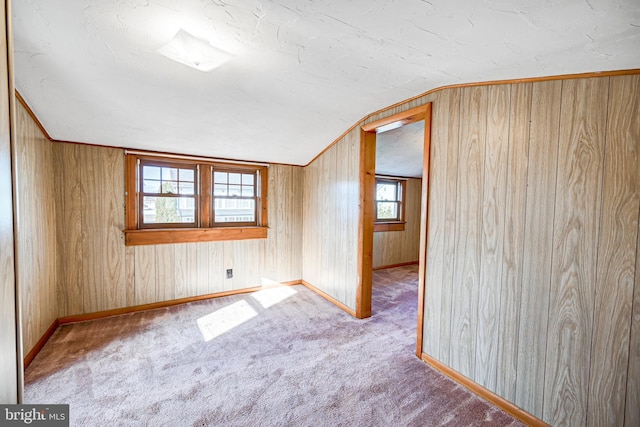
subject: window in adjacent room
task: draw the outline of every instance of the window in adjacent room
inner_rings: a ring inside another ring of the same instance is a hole
[[[404,229],[405,184],[405,180],[401,179],[376,177],[375,208],[376,215],[374,231],[399,231]]]

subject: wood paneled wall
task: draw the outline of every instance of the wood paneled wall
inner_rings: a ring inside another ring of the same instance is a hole
[[[52,145],[21,104],[17,103],[16,127],[16,173],[18,177],[16,185],[17,217],[17,229],[19,240],[17,255],[18,264],[18,282],[21,298],[23,346],[27,353],[33,347],[57,318],[56,289],[57,270],[56,261],[56,240],[55,189]]]
[[[303,272],[303,279],[344,304],[355,311],[356,292],[358,269],[357,258],[358,248],[359,188],[360,136],[359,130],[353,130],[304,169],[302,254]]]
[[[418,261],[419,255],[420,231],[421,198],[422,194],[422,179],[407,179],[406,185],[405,228],[403,231],[374,232],[373,265],[374,268],[378,267]]]
[[[617,426],[640,426],[640,286],[639,238],[640,194],[640,75],[447,89],[440,92],[433,105],[430,209],[423,347],[426,353],[554,426],[598,425]]]
[[[8,48],[6,2],[1,2],[0,7],[0,379],[0,403],[7,404],[13,404],[18,403],[19,388],[18,367],[18,343],[16,323],[16,287],[14,263],[14,251],[13,190],[11,136],[11,121],[10,106],[12,91],[8,58],[11,52]]]
[[[119,149],[53,142],[56,188],[58,192],[56,211],[58,219],[58,317],[68,316],[250,287],[272,282],[299,280],[302,276],[300,255],[302,222],[302,167],[274,165],[269,168],[269,230],[267,239],[125,247],[123,234],[124,222],[124,151]],[[233,268],[233,279],[226,279],[225,270]]]

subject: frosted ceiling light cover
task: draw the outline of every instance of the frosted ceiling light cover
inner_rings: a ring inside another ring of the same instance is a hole
[[[166,44],[157,50],[157,52],[175,61],[196,69],[202,71],[208,72],[218,67],[232,59],[234,55],[214,47],[205,40],[196,37],[181,29],[180,29],[172,39]]]

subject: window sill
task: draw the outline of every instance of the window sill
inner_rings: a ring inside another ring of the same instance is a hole
[[[178,243],[241,240],[266,238],[268,227],[220,227],[218,228],[192,228],[124,230],[126,246],[148,245]]]
[[[374,224],[374,232],[400,231],[404,231],[405,229],[405,222],[380,222]]]

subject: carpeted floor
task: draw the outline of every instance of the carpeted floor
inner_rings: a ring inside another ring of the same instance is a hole
[[[374,272],[374,315],[366,320],[356,320],[302,286],[276,288],[256,293],[216,299],[60,327],[25,372],[25,403],[70,403],[71,426],[466,426],[521,426],[518,421],[432,369],[415,356],[417,268],[412,266]]]

